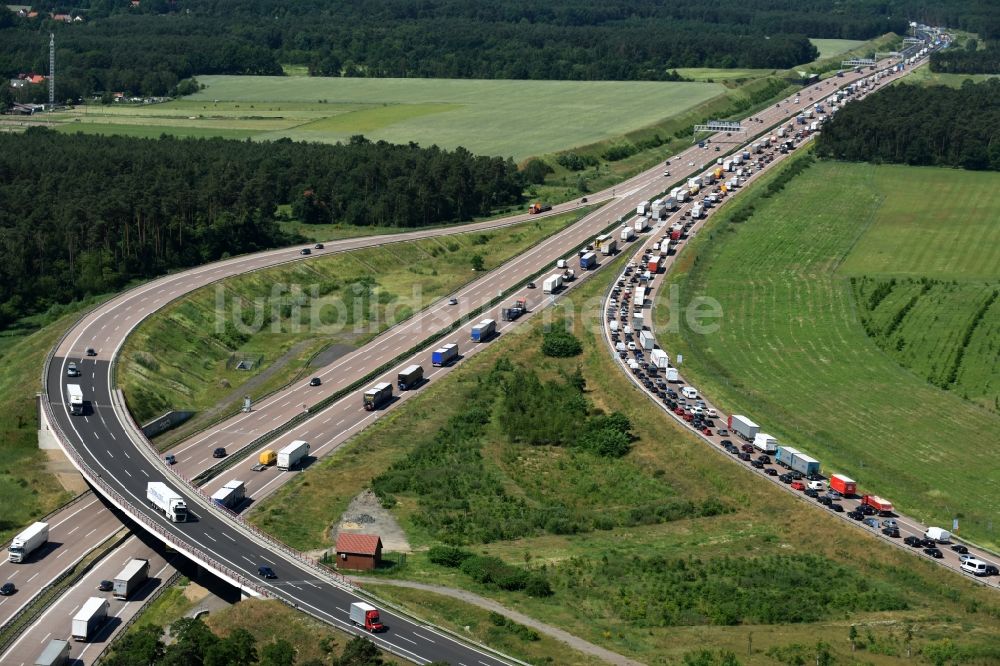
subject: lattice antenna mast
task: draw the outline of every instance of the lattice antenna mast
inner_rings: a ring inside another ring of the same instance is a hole
[[[50,106],[54,106],[55,94],[55,56],[54,33],[50,33],[49,54],[49,84],[48,88],[49,96],[49,102]]]

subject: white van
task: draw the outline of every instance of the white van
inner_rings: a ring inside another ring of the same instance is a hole
[[[821,480],[817,480],[813,481],[807,481],[807,488],[813,490],[819,491],[821,492],[826,490],[826,483]]]
[[[696,389],[687,385],[682,388],[682,394],[685,398],[690,399],[695,399],[698,397],[698,393]]]
[[[967,573],[977,576],[987,576],[987,565],[984,561],[974,558],[970,558],[961,564],[961,570]]]
[[[928,527],[925,533],[925,538],[932,539],[940,543],[946,543],[950,542],[951,538],[950,532],[938,527]]]

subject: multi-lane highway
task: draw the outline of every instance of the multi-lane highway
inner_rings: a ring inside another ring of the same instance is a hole
[[[209,506],[167,470],[130,423],[113,390],[110,363],[126,336],[142,319],[180,295],[227,276],[303,258],[294,248],[230,260],[169,276],[127,292],[83,318],[56,348],[45,379],[50,417],[72,459],[111,500],[134,515],[161,538],[172,540],[181,548],[244,588],[279,597],[332,623],[346,627],[346,608],[354,594],[343,590],[314,567],[242,527]],[[668,185],[660,166],[615,187],[615,201],[578,222],[534,251],[462,290],[457,307],[438,303],[403,325],[414,327],[401,339],[391,329],[365,348],[339,360],[324,384],[330,392],[388,362],[419,339],[435,331],[495,296],[497,292],[516,285],[632,209],[636,202],[656,195]],[[217,446],[241,446],[300,412],[303,392],[311,389],[308,400],[315,403],[315,387],[294,386],[266,400],[248,415],[240,415],[177,449],[183,470],[194,471],[205,458],[197,452]],[[435,658],[460,663],[501,663],[503,659],[386,612],[390,632],[373,638],[378,644],[421,664]],[[312,417],[287,436],[315,441],[313,453],[324,453],[379,414],[361,412],[359,395],[353,394]],[[195,522],[171,524],[145,504],[145,484],[162,478],[188,496]],[[62,399],[66,363],[75,359],[82,371],[81,383],[92,410],[83,416],[71,417]],[[713,144],[704,148],[693,147],[672,160],[673,181],[695,173],[716,156]],[[455,232],[451,229],[405,234],[387,239],[358,239],[329,244],[324,253]],[[787,99],[780,108],[767,108],[749,130],[764,129],[797,111]],[[258,564],[271,564],[279,574],[278,581],[254,581]],[[544,305],[532,291],[528,303],[536,309]],[[514,223],[514,220],[476,224],[480,228]],[[610,191],[590,197],[592,201],[609,200]],[[82,355],[87,346],[97,350],[96,358]],[[845,85],[859,76],[848,75],[836,83]],[[261,482],[256,490],[266,492],[271,486]]]

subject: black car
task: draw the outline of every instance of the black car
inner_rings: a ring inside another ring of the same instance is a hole
[[[956,544],[951,546],[951,550],[957,553],[962,554],[968,554],[968,548],[963,545]]]
[[[937,542],[933,539],[927,538],[922,538],[922,545],[926,548],[937,548]]]
[[[779,475],[779,479],[782,483],[789,484],[793,481],[792,477],[786,474]]]
[[[98,589],[100,591],[106,592],[112,590],[114,586],[113,581],[109,580],[102,580],[99,582]]]
[[[6,596],[10,596],[16,592],[16,586],[12,583],[8,582],[0,586],[0,595]]]
[[[320,243],[316,243],[318,244],[315,244],[314,249],[320,250],[324,249],[324,244]]]
[[[865,515],[870,516],[874,515],[878,512],[874,509],[875,508],[865,504],[863,505],[859,505],[858,510]]]
[[[310,255],[312,250],[308,248],[304,248],[300,250],[300,255]]]
[[[734,446],[732,441],[727,439],[724,439],[720,441],[720,445],[724,447]]]
[[[764,468],[764,464],[758,460],[754,460],[750,462],[751,466],[757,469],[762,469]]]
[[[534,282],[528,282],[526,286],[528,289],[532,289],[536,288],[536,286]]]
[[[746,462],[750,462],[751,460],[751,456],[747,453],[743,452],[739,452],[739,459],[744,461]]]
[[[863,514],[856,510],[847,513],[847,516],[856,521],[861,521],[863,518]]]
[[[826,506],[829,506],[833,504],[832,500],[828,497],[824,496],[821,496],[816,498],[819,503]]]
[[[904,539],[904,543],[909,546],[916,548],[922,546],[922,539],[918,537],[910,535]]]
[[[771,460],[769,456],[765,454],[761,454],[763,455],[758,456],[757,460],[764,464],[770,464]]]
[[[944,557],[942,553],[937,547],[928,547],[924,549],[924,553],[931,557],[936,559],[940,559]]]
[[[984,575],[988,576],[995,575],[1000,575],[1000,570],[997,566],[988,564],[986,566]]]
[[[218,447],[213,450],[213,458],[224,458],[227,454],[226,449],[223,447]]]
[[[740,450],[735,447],[728,447],[727,450],[730,454],[739,456],[738,455],[740,454]]]
[[[801,473],[796,471],[793,471],[789,473],[793,476],[793,480],[801,480],[804,478],[802,474]]]
[[[258,575],[263,578],[268,579],[276,579],[277,577],[271,566],[262,565],[258,567]]]
[[[886,527],[882,529],[882,533],[892,538],[899,538],[900,534],[899,529],[895,527]]]
[[[837,513],[841,513],[845,511],[842,505],[832,502],[827,505],[832,510]]]
[[[812,498],[818,498],[819,494],[817,490],[813,489],[809,489],[807,488],[804,492],[805,495]]]
[[[777,475],[777,470],[774,469],[769,467],[764,470],[767,475],[773,476]]]
[[[309,385],[313,387],[320,386],[321,384],[321,379],[318,377],[314,377],[310,380]]]

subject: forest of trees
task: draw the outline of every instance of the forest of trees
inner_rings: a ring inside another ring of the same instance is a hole
[[[962,48],[950,48],[938,51],[931,55],[930,64],[931,70],[935,72],[962,74],[1000,74],[1000,35],[995,32],[983,36],[990,37],[981,44],[979,40],[974,38],[968,40]]]
[[[832,0],[804,0],[778,9],[771,0],[720,0],[714,3],[663,3],[652,0],[498,0],[487,4],[462,0],[341,0],[302,0],[292,3],[276,0],[144,0],[134,9],[128,0],[46,0],[33,6],[41,17],[31,19],[0,11],[0,73],[11,76],[30,71],[46,73],[48,65],[48,33],[56,32],[60,99],[73,99],[103,90],[165,96],[182,80],[197,74],[281,74],[281,64],[303,65],[316,75],[357,76],[604,80],[667,80],[674,68],[684,66],[786,68],[811,61],[819,54],[806,37],[865,39],[906,27],[898,2],[857,0],[846,6]],[[84,22],[68,24],[48,20],[49,11],[84,16]]]
[[[978,170],[1000,170],[1000,80],[994,79],[977,84],[967,81],[958,89],[942,86],[901,85],[888,87],[877,94],[847,105],[826,124],[817,141],[817,154],[839,159],[959,167]]]
[[[35,127],[22,135],[0,134],[0,310],[0,327],[53,304],[119,289],[132,279],[155,276],[173,268],[197,265],[226,256],[285,245],[297,240],[282,232],[276,221],[278,204],[290,204],[304,222],[416,227],[468,219],[522,199],[523,181],[512,160],[474,156],[461,147],[453,151],[369,141],[356,136],[346,145],[307,144],[284,139],[269,143],[215,139],[145,139],[61,134]]]

